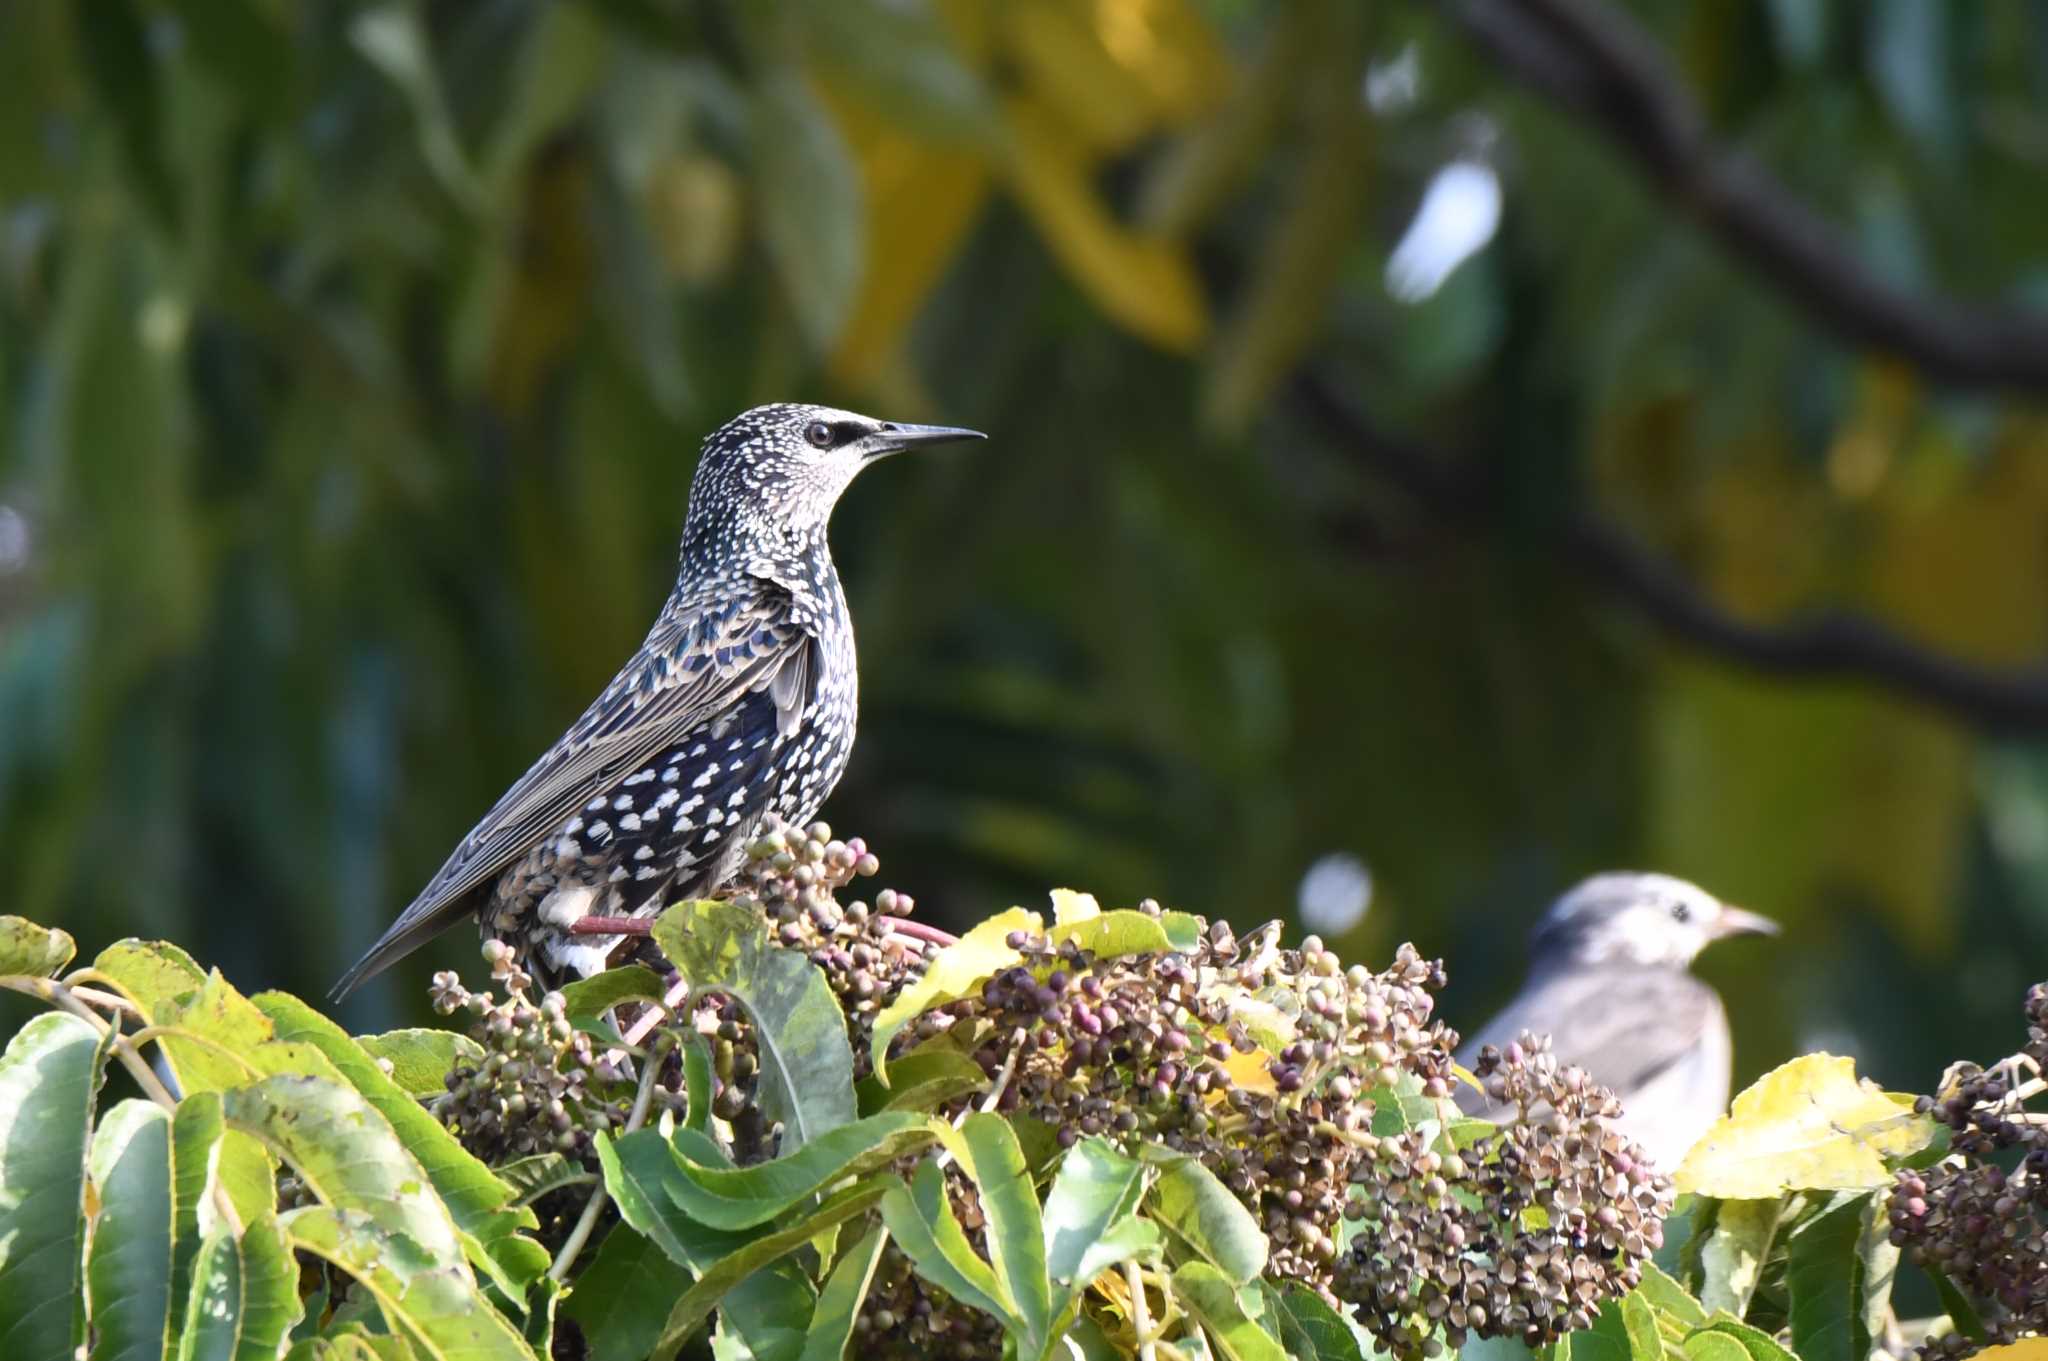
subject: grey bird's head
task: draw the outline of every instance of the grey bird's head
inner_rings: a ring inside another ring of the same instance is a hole
[[[1574,886],[1552,905],[1531,933],[1530,952],[1535,969],[1613,964],[1686,969],[1705,946],[1729,936],[1778,933],[1779,927],[1772,919],[1724,903],[1697,885],[1663,873],[1621,871],[1598,874]]]
[[[893,453],[920,446],[986,438],[978,432],[959,428],[889,422],[830,407],[786,403],[755,407],[730,420],[706,439],[694,477],[684,537],[684,552],[741,549],[772,554],[821,544],[828,519],[841,494],[863,468]]]

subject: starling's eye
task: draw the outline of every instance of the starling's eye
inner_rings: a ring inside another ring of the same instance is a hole
[[[831,448],[835,441],[834,431],[830,425],[821,421],[815,421],[806,426],[804,436],[808,443],[821,450]]]
[[[1672,903],[1670,910],[1671,916],[1676,922],[1683,923],[1690,922],[1692,913],[1689,905],[1682,901]]]

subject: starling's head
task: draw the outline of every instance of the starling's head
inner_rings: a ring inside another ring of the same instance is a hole
[[[800,547],[821,536],[836,501],[861,469],[887,455],[917,446],[984,438],[979,432],[957,428],[888,422],[833,408],[800,404],[776,404],[753,408],[720,427],[705,442],[694,478],[685,540],[707,546],[764,539]]]
[[[1649,967],[1685,968],[1710,942],[1733,935],[1775,934],[1780,928],[1767,917],[1725,904],[1695,884],[1660,873],[1611,872],[1593,876],[1574,887],[1552,905],[1531,934],[1531,954],[1536,965],[1632,964]]]

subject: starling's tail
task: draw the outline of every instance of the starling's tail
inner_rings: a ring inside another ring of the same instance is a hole
[[[347,970],[330,990],[329,999],[337,1004],[363,983],[440,933],[457,913],[444,915],[437,913],[415,917],[409,912],[399,918],[369,950]]]

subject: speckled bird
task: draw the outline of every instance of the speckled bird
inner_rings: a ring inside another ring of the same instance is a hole
[[[826,536],[830,513],[857,473],[884,456],[915,447],[984,437],[959,428],[893,423],[816,405],[778,404],[748,410],[708,437],[693,480],[676,584],[645,642],[586,712],[492,807],[398,920],[335,985],[336,999],[464,917],[475,915],[485,935],[512,943],[527,968],[546,982],[599,971],[627,938],[570,934],[580,917],[648,916],[668,901],[715,891],[735,873],[754,828],[769,811],[795,823],[809,820],[837,784],[849,759],[857,721],[858,677],[852,625]]]

